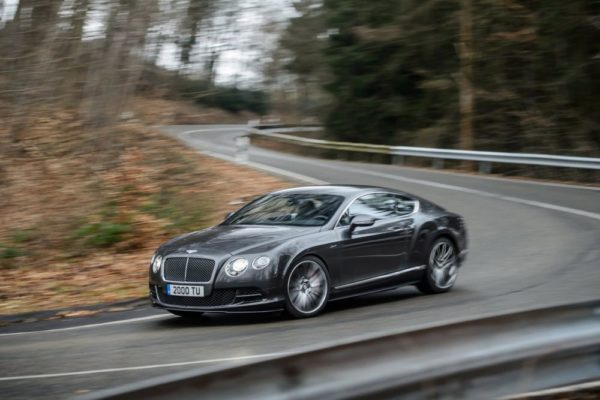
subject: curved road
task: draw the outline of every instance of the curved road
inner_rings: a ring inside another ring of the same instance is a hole
[[[191,323],[147,307],[98,317],[10,326],[0,329],[0,392],[4,398],[61,398],[170,373],[253,359],[294,351],[305,347],[378,332],[408,330],[421,326],[504,312],[600,298],[600,189],[527,182],[380,165],[319,160],[254,148],[249,151],[250,166],[307,183],[350,183],[390,186],[423,196],[465,216],[470,234],[470,254],[454,290],[446,295],[422,296],[412,287],[344,301],[330,305],[328,312],[318,318],[306,320],[283,320],[273,316],[209,316]],[[166,131],[195,149],[226,159],[233,159],[234,139],[243,132],[244,126],[171,126]]]

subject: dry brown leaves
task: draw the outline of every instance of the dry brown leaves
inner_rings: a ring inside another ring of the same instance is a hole
[[[122,122],[109,130],[91,129],[82,125],[75,112],[38,110],[29,120],[19,142],[19,151],[3,151],[0,173],[0,245],[18,249],[21,253],[17,257],[0,259],[0,315],[109,302],[144,296],[147,292],[147,277],[149,260],[158,245],[174,234],[168,220],[144,211],[144,205],[164,188],[176,187],[182,201],[201,203],[207,212],[202,227],[218,222],[226,212],[238,208],[241,201],[246,201],[265,192],[289,186],[286,182],[243,167],[201,155],[158,133],[139,121]],[[99,220],[107,208],[108,203],[114,215],[110,218],[126,222],[132,229],[121,242],[106,248],[87,248],[72,236],[81,223]],[[145,104],[148,113],[165,105],[162,100],[153,105]],[[6,139],[8,131],[0,126],[0,137]],[[156,117],[150,123],[163,123],[163,119]]]

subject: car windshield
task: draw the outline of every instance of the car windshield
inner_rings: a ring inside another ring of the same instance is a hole
[[[249,204],[241,209],[226,220],[224,224],[275,225],[316,226],[321,226],[328,222],[339,207],[343,200],[342,196],[322,194],[289,194],[282,193],[267,195]]]

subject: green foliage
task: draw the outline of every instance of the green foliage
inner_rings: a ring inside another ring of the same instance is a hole
[[[118,216],[118,204],[114,199],[106,203],[100,211],[98,216],[98,220],[88,221],[90,220],[83,221],[73,234],[71,239],[81,242],[86,246],[93,248],[102,248],[109,247],[124,240],[126,234],[132,232],[132,228],[129,222]]]
[[[26,230],[21,230],[16,232],[11,235],[11,239],[13,243],[20,244],[28,243],[29,242],[33,241],[36,237],[37,236],[35,231],[31,229],[24,229]]]
[[[211,86],[207,81],[183,78],[180,77],[174,80],[173,86],[175,91],[184,97],[192,99],[199,104],[211,107],[220,108],[235,113],[243,111],[249,111],[258,114],[267,114],[269,107],[267,94],[263,91],[250,89],[241,89],[236,87],[224,86]]]
[[[598,155],[600,148],[600,114],[597,110],[600,87],[600,27],[594,20],[600,12],[600,2],[579,0],[534,2],[518,1],[511,5],[507,3],[490,3],[479,0],[474,2],[477,18],[474,25],[474,42],[476,58],[474,83],[479,92],[476,102],[477,117],[475,124],[480,148],[493,150]]]
[[[131,231],[131,227],[125,223],[103,222],[87,223],[78,229],[76,231],[74,236],[79,239],[83,239],[84,243],[88,246],[96,248],[105,247],[109,247],[123,240],[124,235]]]
[[[18,248],[14,247],[6,246],[2,244],[0,244],[0,259],[11,259],[23,256],[26,254],[24,251]]]
[[[304,116],[318,116],[323,114],[323,106],[327,100],[327,95],[320,84],[328,79],[328,70],[323,54],[327,41],[324,33],[326,29],[321,0],[304,0],[292,2],[297,16],[291,18],[287,27],[280,37],[279,46],[272,55],[272,60],[266,70],[267,78],[271,84],[281,85],[278,75],[282,72],[288,72],[292,74],[297,91],[294,107]],[[290,90],[289,86],[292,82],[286,82],[288,87],[280,86],[284,93]],[[280,98],[281,103],[291,102],[285,95]]]
[[[330,135],[338,139],[354,141],[455,148],[459,142],[459,78],[464,70],[459,57],[461,42],[461,13],[465,13],[464,2],[452,0],[325,0],[320,9],[313,0],[302,0],[294,6],[300,15],[292,19],[282,39],[282,46],[293,55],[288,71],[308,79],[320,79],[332,99],[325,122]],[[473,121],[476,149],[487,150],[572,154],[588,156],[600,156],[600,114],[597,110],[600,90],[600,2],[583,0],[509,1],[471,0],[470,11],[463,20],[472,24],[473,75],[469,77],[475,92]],[[308,36],[302,28],[322,26],[318,33],[329,32],[328,39],[322,47],[317,39],[308,46],[302,43]],[[314,68],[325,65],[328,73],[316,75]]]
[[[29,229],[14,232],[10,236],[10,244],[0,243],[0,268],[10,268],[14,267],[10,260],[21,257],[26,256],[27,252],[22,247],[23,244],[30,242],[36,238],[36,235],[34,231]]]
[[[266,114],[268,110],[267,99],[266,93],[258,90],[242,89],[234,87],[227,87],[221,86],[206,94],[197,96],[195,100],[197,103],[211,107],[221,108],[231,112],[237,113],[241,111],[249,111],[258,114]]]
[[[343,140],[384,143],[397,142],[404,144],[415,144],[417,131],[431,126],[455,112],[457,94],[455,85],[435,86],[428,83],[434,81],[452,81],[452,75],[457,69],[458,61],[453,45],[458,29],[455,16],[457,9],[456,2],[439,0],[423,2],[388,0],[373,2],[362,0],[329,0],[324,3],[329,25],[337,28],[337,33],[330,36],[328,48],[325,55],[333,76],[332,80],[326,87],[335,99],[325,123],[330,131]]]

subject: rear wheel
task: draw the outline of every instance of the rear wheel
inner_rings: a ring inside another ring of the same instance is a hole
[[[284,289],[286,308],[287,312],[294,317],[299,318],[305,318],[318,315],[325,308],[329,295],[329,279],[326,268],[318,258],[314,257],[305,257],[297,262],[289,271],[286,276]]]
[[[458,272],[458,259],[456,250],[454,244],[447,238],[438,238],[432,245],[429,254],[428,263],[425,276],[421,282],[417,284],[417,288],[424,293],[439,293],[449,291],[453,286],[456,280]]]

